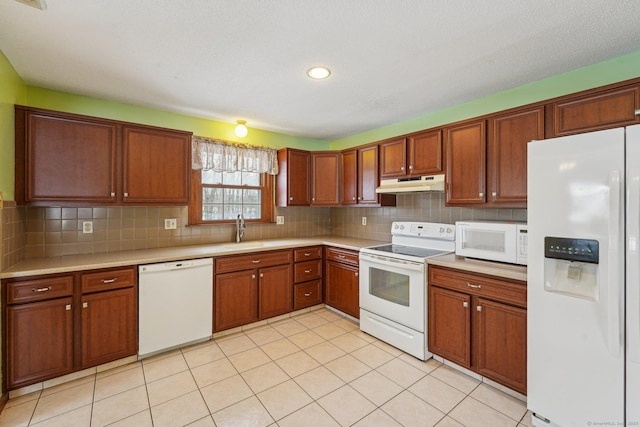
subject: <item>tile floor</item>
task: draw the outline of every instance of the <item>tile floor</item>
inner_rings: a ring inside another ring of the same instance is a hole
[[[360,331],[356,324],[325,308],[312,312],[157,356],[10,400],[0,416],[0,426],[219,426],[435,426],[531,426],[530,416],[523,402],[433,360],[422,362]]]

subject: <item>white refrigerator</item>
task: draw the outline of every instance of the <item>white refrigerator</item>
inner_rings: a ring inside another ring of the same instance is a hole
[[[527,405],[534,415],[532,419],[535,426],[640,426],[640,125],[627,127],[532,142],[528,146],[528,382]]]

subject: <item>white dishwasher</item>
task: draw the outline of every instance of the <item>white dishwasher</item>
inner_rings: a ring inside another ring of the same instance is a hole
[[[140,265],[138,270],[139,280],[139,340],[138,355],[139,359],[187,344],[208,340],[212,337],[213,285],[213,258],[207,258],[146,265]]]

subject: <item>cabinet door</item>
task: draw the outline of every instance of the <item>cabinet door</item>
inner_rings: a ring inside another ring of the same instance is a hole
[[[363,204],[378,204],[378,196],[375,191],[379,183],[378,166],[378,146],[371,146],[358,150],[358,203]]]
[[[131,287],[114,291],[109,291],[86,295],[82,296],[82,368],[93,366],[137,354],[137,312],[136,287]]]
[[[260,319],[264,319],[272,317],[292,311],[293,305],[293,295],[292,266],[290,264],[273,267],[263,268],[259,269],[259,307],[258,314]]]
[[[406,138],[402,137],[386,141],[379,144],[380,156],[380,178],[382,179],[406,176],[408,172],[407,167],[407,157],[406,159],[407,147]]]
[[[410,175],[424,175],[442,173],[443,169],[442,158],[442,130],[424,132],[410,136],[408,142],[408,154],[409,162],[408,171]]]
[[[112,203],[116,201],[117,132],[115,124],[111,124],[86,120],[50,116],[43,114],[27,113],[26,149],[26,190],[25,199],[30,202],[45,201],[89,202]]]
[[[188,205],[189,201],[191,153],[190,133],[176,132],[140,127],[124,126],[123,131],[123,203],[177,205]]]
[[[359,268],[355,266],[347,265],[328,260],[326,264],[325,291],[325,303],[354,317],[359,318]]]
[[[471,333],[470,329],[471,315],[471,297],[466,294],[450,291],[433,286],[429,286],[428,317],[428,346],[430,351],[467,368],[471,367]]]
[[[516,112],[490,119],[489,123],[488,168],[489,201],[495,203],[520,203],[522,207],[526,207],[527,195],[527,144],[532,140],[544,139],[544,106],[535,109]]]
[[[526,395],[526,385],[527,343],[526,332],[527,326],[525,309],[519,308],[485,299],[478,299],[477,316],[478,349],[477,358],[477,367],[480,374],[507,386]]]
[[[470,123],[446,129],[445,134],[446,180],[446,204],[479,204],[485,202],[485,173],[486,151],[485,122],[483,121]]]
[[[306,151],[291,149],[282,149],[278,151],[279,173],[276,179],[277,183],[277,206],[309,206],[310,202],[309,178],[310,170],[310,153]]]
[[[53,300],[6,307],[7,318],[6,334],[7,388],[12,389],[31,384],[71,372],[73,368],[73,331],[72,298],[68,297]]]
[[[357,165],[358,161],[357,150],[342,151],[342,192],[341,205],[348,205],[357,204],[358,190],[358,180]]]
[[[214,330],[219,331],[250,323],[258,320],[258,282],[256,269],[236,272],[215,275],[214,297],[214,305],[215,309],[214,316],[215,321]]]
[[[640,107],[640,86],[624,88],[592,94],[552,104],[553,136],[561,136],[635,124],[640,122],[640,115],[635,114]]]
[[[312,186],[311,197],[311,205],[328,206],[337,206],[340,202],[340,184],[339,180],[340,164],[340,153],[336,152],[329,153],[323,152],[321,153],[312,153],[311,157],[312,171],[311,188]]]

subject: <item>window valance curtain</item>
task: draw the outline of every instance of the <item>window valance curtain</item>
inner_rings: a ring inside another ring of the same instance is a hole
[[[237,172],[235,171],[266,173],[272,175],[277,175],[278,171],[277,150],[272,148],[229,142],[221,140],[198,136],[193,135],[192,138],[192,169],[197,170],[212,170],[216,172]]]

